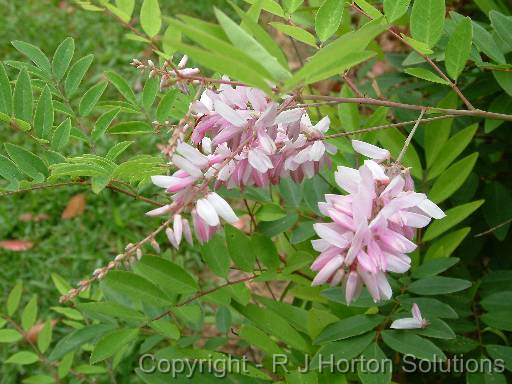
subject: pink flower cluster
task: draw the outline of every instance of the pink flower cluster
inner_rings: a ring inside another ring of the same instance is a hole
[[[314,126],[305,110],[301,108],[291,108],[292,99],[287,99],[280,105],[272,101],[260,90],[244,86],[223,85],[216,91],[207,89],[191,107],[198,121],[192,133],[192,142],[195,146],[182,142],[178,144],[171,162],[179,169],[170,176],[152,176],[153,183],[173,194],[173,203],[146,213],[152,215],[166,214],[174,208],[195,205],[191,210],[195,233],[200,242],[207,242],[220,227],[219,217],[230,223],[238,220],[228,203],[214,192],[210,192],[210,183],[214,189],[221,187],[242,189],[247,186],[264,187],[271,183],[276,184],[283,177],[290,177],[297,182],[315,175],[323,165],[331,165],[327,153],[335,153],[335,147],[322,141],[323,134],[329,129],[329,118],[325,117]],[[181,236],[177,236],[175,228],[167,231],[173,245],[179,246]]]
[[[315,224],[314,228],[320,239],[312,240],[313,248],[321,253],[310,268],[317,273],[312,284],[317,285],[329,282],[333,286],[343,282],[347,304],[358,298],[364,284],[375,301],[392,298],[392,290],[387,279],[387,272],[405,273],[410,267],[410,259],[407,253],[413,252],[417,247],[413,240],[417,228],[426,227],[432,218],[440,219],[445,216],[441,209],[427,198],[426,194],[414,192],[414,185],[408,170],[403,171],[396,165],[386,167],[381,163],[391,158],[388,151],[364,142],[353,140],[352,144],[355,151],[369,158],[359,169],[340,166],[335,174],[336,183],[349,194],[345,195],[325,195],[326,201],[318,204],[322,213],[330,218],[332,222]]]

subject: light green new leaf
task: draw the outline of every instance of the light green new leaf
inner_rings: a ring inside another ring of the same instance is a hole
[[[71,129],[71,122],[70,118],[65,119],[55,130],[51,139],[51,148],[57,151],[61,150],[66,146],[69,141]]]
[[[332,36],[338,29],[342,19],[345,6],[345,0],[325,0],[322,5],[318,10],[315,17],[315,30],[320,41],[324,42]]]
[[[110,128],[109,131],[110,134],[122,134],[131,135],[146,134],[153,133],[154,131],[153,127],[148,123],[144,121],[129,121],[127,122],[122,122]]]
[[[144,86],[142,96],[142,104],[145,110],[149,110],[153,104],[154,101],[158,93],[159,89],[159,82],[156,77],[152,77],[147,79]]]
[[[32,107],[33,102],[32,87],[30,78],[27,71],[24,69],[19,73],[14,90],[13,101],[14,105],[13,106],[14,116],[28,123],[32,121]]]
[[[321,81],[329,77],[337,75],[346,71],[351,68],[368,60],[377,55],[377,53],[373,51],[363,51],[359,52],[355,52],[350,55],[345,56],[340,58],[337,62],[328,67],[325,67],[318,71],[314,72],[305,79],[304,84],[309,84]]]
[[[432,180],[443,172],[463,151],[471,141],[478,128],[478,123],[475,123],[453,135],[439,150],[439,153],[436,157],[436,161],[433,162],[428,174],[428,180]]]
[[[79,113],[83,116],[89,115],[101,97],[107,86],[109,82],[104,81],[92,86],[82,97],[79,104]]]
[[[446,360],[445,354],[434,344],[430,341],[419,336],[411,332],[391,330],[386,330],[381,333],[384,343],[392,349],[405,355],[406,354],[412,355],[417,358],[432,361],[437,361],[437,362]]]
[[[22,328],[27,331],[34,325],[37,318],[38,307],[37,302],[37,297],[38,296],[34,295],[25,307],[22,312],[21,319]]]
[[[101,338],[95,346],[90,358],[90,363],[93,364],[104,360],[112,356],[122,348],[136,338],[139,332],[138,328],[133,329],[121,329],[113,331],[107,334]]]
[[[149,323],[150,327],[160,334],[166,337],[171,339],[178,340],[180,336],[180,332],[178,328],[175,324],[170,321],[166,319],[158,319],[160,320],[153,321]]]
[[[22,147],[12,144],[6,142],[5,148],[9,156],[22,172],[33,179],[38,182],[42,182],[48,174],[48,169],[44,162],[37,156],[31,152],[27,150]]]
[[[410,20],[410,25],[412,37],[415,39],[425,43],[430,47],[434,46],[440,38],[443,32],[446,8],[445,5],[445,0],[415,0],[412,9]]]
[[[317,46],[315,37],[307,31],[299,27],[278,22],[271,22],[272,27],[285,34],[293,38],[298,41],[305,43],[316,48]]]
[[[116,0],[115,2],[118,8],[123,12],[127,19],[127,23],[130,20],[135,7],[135,0]]]
[[[12,95],[12,91],[10,82],[6,72],[5,67],[1,61],[0,64],[0,113],[4,113],[9,116],[12,114],[12,102],[13,104]]]
[[[49,87],[46,85],[43,90],[38,101],[34,117],[34,131],[37,136],[41,138],[47,139],[51,132],[53,126],[54,118],[54,110],[53,106],[52,95]]]
[[[10,292],[8,296],[6,305],[7,309],[7,313],[9,316],[13,316],[13,315],[16,311],[19,305],[22,293],[23,287],[22,281],[18,281],[16,285],[14,287]]]
[[[373,19],[378,18],[383,16],[381,12],[375,7],[367,1],[365,0],[354,0],[354,3],[365,13],[371,18]]]
[[[37,47],[31,44],[21,41],[16,40],[12,41],[12,45],[20,52],[29,58],[33,62],[43,71],[47,74],[51,76],[51,66],[49,61],[46,55]]]
[[[220,10],[216,8],[214,9],[217,20],[233,45],[241,50],[243,50],[256,61],[265,64],[271,74],[276,76],[276,79],[283,80],[288,79],[291,75],[288,69],[284,68],[275,57],[270,54],[262,45]]]
[[[440,220],[435,220],[428,228],[423,237],[422,241],[429,241],[442,234],[446,232],[451,228],[459,223],[469,216],[483,204],[484,200],[480,200],[461,205],[450,209],[446,211],[446,217]]]
[[[423,68],[408,68],[404,70],[404,72],[412,76],[425,80],[436,83],[445,85],[449,85],[449,82],[443,79],[431,71]]]
[[[478,153],[474,153],[460,160],[451,166],[444,172],[441,175],[435,182],[432,187],[429,194],[429,198],[436,203],[440,203],[448,198],[462,186],[472,170],[478,157]]]
[[[251,5],[255,4],[259,4],[261,8],[268,12],[280,17],[285,17],[284,11],[283,10],[279,3],[274,0],[243,0]]]
[[[29,351],[20,351],[9,357],[5,362],[7,364],[27,365],[32,364],[38,361],[39,360],[38,356],[34,353]]]
[[[425,55],[429,55],[433,53],[433,52],[426,43],[416,40],[402,33],[401,35],[405,42],[409,44],[413,49]],[[419,63],[423,62],[423,58],[421,58],[418,54],[418,63]]]
[[[54,54],[52,61],[52,67],[55,78],[59,81],[63,78],[69,66],[71,61],[74,54],[75,46],[73,38],[68,37],[58,46]]]
[[[304,2],[304,0],[283,0],[283,5],[287,13],[290,14],[294,13]]]
[[[120,155],[130,146],[135,142],[133,141],[124,141],[116,144],[111,148],[109,150],[107,153],[106,158],[112,161],[113,161]]]
[[[473,40],[477,48],[482,52],[486,54],[490,58],[499,64],[505,64],[506,60],[504,55],[501,50],[498,46],[491,33],[479,24],[473,21]]]
[[[173,105],[177,97],[179,92],[176,88],[172,88],[166,92],[164,96],[161,98],[156,111],[156,116],[157,120],[162,122],[166,120],[170,114]]]
[[[125,79],[113,71],[106,71],[106,75],[108,79],[115,87],[128,102],[134,105],[138,104],[137,103],[134,92]]]
[[[463,70],[470,55],[472,43],[472,39],[473,31],[471,19],[467,17],[459,21],[456,26],[454,31],[450,36],[445,52],[445,62],[447,71],[451,78],[455,80],[457,79]]]
[[[162,22],[161,13],[159,4],[158,0],[144,0],[141,7],[140,16],[140,21],[142,28],[147,35],[151,38],[158,34],[161,28]]]
[[[97,120],[93,129],[91,133],[91,137],[93,141],[98,141],[104,134],[112,122],[118,114],[120,112],[120,108],[115,108],[102,114]]]
[[[0,344],[5,343],[14,343],[22,339],[23,336],[17,331],[13,329],[1,329],[0,332]]]
[[[80,59],[72,65],[66,77],[64,84],[64,89],[67,96],[70,97],[74,95],[78,88],[85,75],[91,64],[95,56],[91,54]]]
[[[45,353],[49,346],[51,342],[52,338],[52,328],[53,330],[52,322],[51,320],[47,320],[44,325],[40,333],[38,334],[37,339],[37,345],[39,349],[42,353]]]
[[[497,10],[492,10],[489,14],[489,16],[491,23],[499,37],[512,49],[512,37],[510,33],[512,29],[512,16],[506,16],[501,13],[496,11]]]
[[[409,7],[411,0],[384,0],[383,7],[384,5],[384,13],[389,23],[391,23],[397,20],[403,16],[407,11]]]
[[[425,256],[425,260],[431,260],[436,258],[449,257],[460,244],[471,230],[466,227],[459,230],[450,233],[435,241],[430,247],[427,252]]]
[[[461,291],[467,289],[472,285],[471,282],[466,280],[455,278],[440,276],[429,276],[413,282],[413,283],[408,286],[407,290],[415,294],[431,296],[436,295],[448,294]]]

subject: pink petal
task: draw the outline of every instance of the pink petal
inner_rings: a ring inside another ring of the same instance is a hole
[[[339,256],[329,261],[320,271],[315,277],[311,285],[314,286],[320,285],[328,281],[333,274],[343,263],[343,257]]]
[[[150,216],[159,216],[167,213],[171,210],[171,206],[169,205],[164,205],[164,206],[154,209],[145,213],[145,215]]]
[[[190,175],[196,177],[202,177],[203,173],[200,168],[199,168],[191,162],[180,155],[174,154],[172,158],[172,161],[175,166],[185,171]]]
[[[389,151],[368,143],[362,141],[356,140],[352,140],[352,146],[355,151],[367,157],[377,160],[385,160],[390,158],[390,153]]]
[[[181,216],[182,215],[177,214],[175,216],[174,214],[173,224],[173,228],[174,236],[178,245],[181,243],[182,236],[183,230],[183,220]]]
[[[233,125],[237,127],[244,127],[247,121],[245,118],[241,117],[239,113],[238,113],[233,109],[221,101],[219,100],[214,101],[215,111],[220,114],[223,118]]]

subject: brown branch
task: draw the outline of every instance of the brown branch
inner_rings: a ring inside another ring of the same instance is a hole
[[[476,237],[480,237],[491,233],[500,228],[511,223],[512,221],[512,217],[504,222],[501,223],[483,232],[479,233],[473,236],[476,238]]]

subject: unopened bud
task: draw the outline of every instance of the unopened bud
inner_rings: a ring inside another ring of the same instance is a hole
[[[136,256],[137,260],[140,260],[142,257],[142,252],[140,248],[139,247],[136,251]]]

